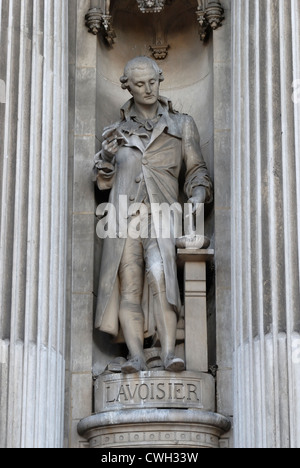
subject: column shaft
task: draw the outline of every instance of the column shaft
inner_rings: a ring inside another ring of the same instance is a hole
[[[300,77],[299,56],[300,52],[299,31],[300,9],[298,0],[233,0],[233,162],[232,185],[233,207],[232,240],[233,274],[233,304],[235,339],[235,434],[237,447],[300,447],[299,364],[300,322],[299,316],[300,304],[299,284],[300,208],[299,116],[300,104],[292,101],[292,83]]]
[[[65,279],[66,273],[67,137],[67,46],[68,2],[64,0],[1,0],[0,5],[0,33],[1,37],[0,80],[5,88],[5,95],[0,100],[0,206],[1,210],[0,229],[0,401],[1,408],[0,447],[60,447],[62,443],[64,388]]]

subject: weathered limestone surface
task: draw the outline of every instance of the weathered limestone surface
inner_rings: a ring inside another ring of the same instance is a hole
[[[6,448],[61,447],[63,439],[64,395],[65,297],[66,281],[66,215],[68,179],[67,162],[67,94],[68,84],[66,28],[68,15],[68,0],[1,0],[0,5],[0,176],[0,432],[0,446]]]
[[[292,100],[292,83],[300,77],[300,5],[298,0],[234,0],[232,4],[233,10],[233,117],[232,189],[233,209],[232,225],[233,291],[235,381],[234,385],[235,403],[235,447],[295,448],[300,446],[300,361],[299,357],[300,341],[299,247],[300,233],[299,213],[300,203],[300,103]]]

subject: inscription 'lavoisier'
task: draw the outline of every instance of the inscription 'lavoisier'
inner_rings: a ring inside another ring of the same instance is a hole
[[[197,403],[201,401],[200,388],[194,384],[190,383],[163,382],[155,383],[137,383],[132,382],[125,384],[114,384],[106,385],[106,404],[118,403],[125,404],[135,402],[133,403],[152,401],[167,401],[174,402],[179,401],[184,402]]]
[[[207,395],[214,395],[215,381],[211,375],[188,372],[184,372],[179,375],[157,371],[153,371],[132,375],[124,376],[121,374],[102,374],[95,382],[95,393],[96,399],[95,412],[100,413],[110,411],[119,411],[122,409],[137,409],[158,408],[167,409],[171,408],[184,409],[196,409],[208,411],[213,411],[215,403],[214,397],[207,397]]]

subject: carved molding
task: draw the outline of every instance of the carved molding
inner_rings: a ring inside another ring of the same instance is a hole
[[[88,440],[91,448],[95,449],[126,448],[176,448],[180,447],[207,448],[218,449],[220,437],[230,430],[231,424],[229,420],[221,415],[201,410],[163,409],[155,409],[149,410],[141,408],[140,410],[131,410],[96,414],[81,421],[78,426],[78,433]]]
[[[175,432],[173,429],[174,425],[168,425],[165,430],[158,431],[156,427],[148,430],[145,427],[139,430],[128,432],[122,432],[121,429],[112,432],[110,429],[103,430],[96,435],[96,437],[91,439],[91,447],[105,449],[109,448],[132,447],[160,447],[160,443],[164,443],[164,447],[176,447],[184,445],[188,447],[199,447],[214,449],[219,449],[219,439],[218,435],[202,432],[202,428],[192,430],[184,428],[180,425],[177,429],[175,425]]]

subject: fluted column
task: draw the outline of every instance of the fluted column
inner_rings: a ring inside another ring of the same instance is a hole
[[[0,394],[0,446],[9,448],[32,447],[61,447],[63,438],[65,306],[67,175],[67,48],[68,0],[0,0],[0,180]]]
[[[300,301],[299,297],[300,209],[300,104],[292,100],[292,83],[300,77],[300,5],[298,0],[233,0],[233,162],[232,185],[233,207],[232,247],[233,269],[233,298],[235,370],[235,431],[236,447],[300,447]]]

